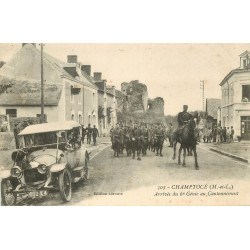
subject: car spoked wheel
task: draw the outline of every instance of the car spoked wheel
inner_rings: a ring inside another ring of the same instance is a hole
[[[8,179],[3,179],[1,183],[1,194],[2,204],[5,206],[12,206],[16,204],[17,195],[14,193],[13,192],[13,186],[10,180]]]
[[[62,200],[67,202],[71,200],[72,192],[71,179],[71,175],[69,171],[70,170],[65,169],[60,173],[59,178],[59,185],[60,195],[62,199]]]

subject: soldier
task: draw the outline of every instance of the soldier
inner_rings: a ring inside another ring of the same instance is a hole
[[[82,142],[84,145],[84,141],[86,133],[86,128],[85,130],[84,125],[82,125]]]
[[[98,136],[99,138],[99,132],[95,125],[94,124],[92,131],[94,145],[96,145],[96,137]]]
[[[120,123],[117,123],[115,129],[113,129],[111,139],[112,137],[112,147],[114,151],[114,156],[120,157],[119,156],[120,148],[121,134],[121,130],[119,124]]]
[[[142,155],[146,155],[147,153],[148,144],[149,134],[147,127],[145,123],[142,124],[142,130],[141,128],[142,134]]]
[[[88,124],[88,127],[86,128],[87,138],[87,144],[90,144],[91,142],[91,137],[92,131],[91,124]]]
[[[137,129],[135,134],[136,138],[136,144],[137,156],[137,160],[141,160],[140,153],[141,155],[142,147],[142,130],[140,124],[138,124]]]
[[[158,123],[155,130],[154,131],[154,135],[156,139],[156,152],[157,150],[156,156],[160,155],[159,154],[159,150],[160,150],[160,154],[161,158],[163,156],[162,153],[163,145],[165,137],[165,133],[163,128],[162,127],[160,123]]]
[[[179,127],[180,128],[184,127],[182,126],[184,125],[190,120],[192,119],[192,115],[187,111],[188,109],[188,105],[183,105],[183,112],[180,112],[178,115],[177,119]]]

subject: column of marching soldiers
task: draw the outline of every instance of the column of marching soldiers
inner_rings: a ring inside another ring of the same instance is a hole
[[[147,154],[147,149],[157,153],[155,154],[163,157],[162,153],[163,145],[164,141],[167,137],[165,126],[162,123],[148,124],[141,122],[134,123],[131,121],[128,123],[125,122],[116,124],[115,128],[111,128],[110,133],[112,144],[112,148],[114,151],[114,156],[119,158],[119,154],[123,154],[123,150],[125,149],[127,153],[127,156],[132,156],[133,160],[137,155],[137,160],[141,160],[141,155],[144,156]]]

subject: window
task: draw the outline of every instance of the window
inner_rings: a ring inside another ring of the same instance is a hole
[[[9,117],[17,117],[17,109],[6,109],[6,115],[9,115]]]
[[[242,85],[242,102],[250,102],[250,85]]]

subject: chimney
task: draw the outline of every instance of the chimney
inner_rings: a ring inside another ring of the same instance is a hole
[[[67,62],[70,63],[77,63],[77,55],[68,55],[67,58]]]
[[[94,72],[94,79],[97,81],[101,81],[102,79],[102,73],[100,72]]]
[[[22,43],[22,47],[23,47],[27,44],[30,44],[34,46],[35,47],[36,47],[36,43]]]
[[[86,74],[90,76],[91,74],[91,65],[82,65],[81,68],[81,70],[85,72]]]

